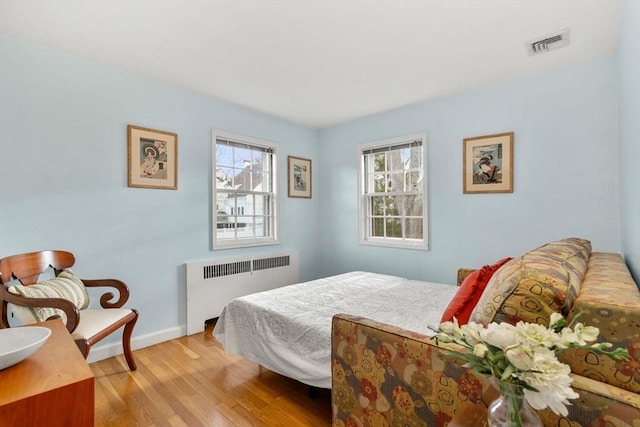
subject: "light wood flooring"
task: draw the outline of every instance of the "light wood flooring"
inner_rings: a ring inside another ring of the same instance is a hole
[[[95,399],[95,426],[185,426],[189,427],[208,426],[248,426],[319,427],[331,425],[330,391],[321,388],[315,398],[309,397],[309,388],[298,382],[272,372],[240,357],[227,355],[217,341],[210,335],[210,328],[204,333],[180,338],[142,349],[133,352],[139,369],[130,373],[122,355],[90,364],[96,378]]]

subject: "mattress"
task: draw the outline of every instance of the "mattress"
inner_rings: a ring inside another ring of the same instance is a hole
[[[224,307],[212,333],[229,354],[240,355],[278,373],[315,387],[331,388],[331,322],[334,314],[345,313],[364,317],[428,335],[434,335],[429,326],[437,327],[442,313],[458,288],[452,285],[412,280],[401,277],[356,271],[270,290],[237,298]]]

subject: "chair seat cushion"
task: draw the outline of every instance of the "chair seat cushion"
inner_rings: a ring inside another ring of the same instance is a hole
[[[110,309],[86,309],[80,311],[80,321],[76,329],[72,334],[73,339],[89,339],[115,323],[129,315],[133,311],[130,309]]]

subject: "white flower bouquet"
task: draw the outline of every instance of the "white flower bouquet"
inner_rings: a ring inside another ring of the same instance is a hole
[[[469,352],[450,352],[456,357],[465,361],[465,367],[471,368],[479,373],[494,376],[501,382],[521,386],[524,390],[524,398],[531,407],[538,409],[550,408],[554,413],[566,416],[568,412],[566,405],[570,404],[569,400],[579,396],[571,387],[570,367],[558,360],[557,355],[570,348],[584,348],[607,355],[617,360],[629,359],[627,349],[618,348],[611,350],[612,344],[604,342],[595,343],[599,333],[598,328],[577,323],[579,313],[570,325],[566,325],[566,320],[559,314],[555,313],[551,315],[549,328],[538,324],[519,322],[515,325],[504,323],[491,323],[487,327],[473,322],[460,326],[455,318],[453,322],[443,322],[434,337],[437,341],[458,343]]]

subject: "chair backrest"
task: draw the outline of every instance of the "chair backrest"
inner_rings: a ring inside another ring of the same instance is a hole
[[[62,270],[73,266],[75,262],[75,258],[73,254],[67,251],[53,250],[49,250],[9,256],[0,260],[0,284],[5,284],[14,279],[18,280],[24,285],[29,285],[37,283],[39,275],[43,273],[50,267],[54,269],[56,276]]]

